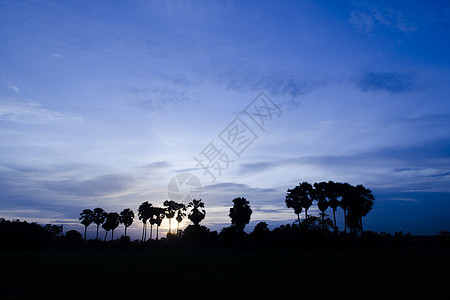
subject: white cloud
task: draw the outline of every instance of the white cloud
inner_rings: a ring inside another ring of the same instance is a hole
[[[80,117],[62,113],[44,108],[38,102],[32,101],[0,101],[0,120],[15,123],[31,125],[40,124],[49,124],[59,122],[71,122],[80,120]]]
[[[21,92],[20,91],[20,90],[17,86],[10,82],[7,82],[8,87],[17,93]]]

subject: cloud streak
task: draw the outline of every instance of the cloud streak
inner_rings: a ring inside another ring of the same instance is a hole
[[[366,72],[359,77],[356,81],[356,83],[359,89],[364,92],[379,91],[383,91],[395,94],[405,93],[421,89],[420,83],[419,85],[417,78],[414,74],[405,72]]]
[[[69,123],[79,121],[82,119],[81,117],[59,112],[44,108],[42,105],[35,101],[0,101],[0,120],[8,122],[29,125],[43,125],[55,123]]]
[[[379,7],[372,5],[368,5],[366,6],[351,12],[349,22],[354,26],[357,31],[368,33],[371,33],[379,27],[386,28],[404,33],[417,31],[419,29],[414,24],[405,17],[403,12],[389,7]]]
[[[103,175],[92,179],[80,181],[72,180],[48,181],[42,182],[42,186],[50,190],[63,192],[79,196],[101,196],[103,197],[114,196],[125,193],[130,190],[135,180],[130,175]]]

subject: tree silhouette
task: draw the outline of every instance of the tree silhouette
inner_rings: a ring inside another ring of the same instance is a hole
[[[118,227],[120,220],[120,215],[116,212],[110,212],[112,213],[107,213],[107,216],[105,221],[102,226],[105,230],[106,231],[104,241],[106,241],[106,239],[107,235],[110,230],[112,231],[111,242],[113,239],[114,230]]]
[[[337,231],[336,218],[336,214],[335,216],[336,211],[340,204],[340,202],[337,198],[341,196],[339,193],[338,186],[335,182],[331,181],[330,180],[327,184],[326,191],[326,196],[328,199],[328,206],[332,208],[333,212],[334,230]]]
[[[347,232],[347,223],[348,225],[347,219],[348,215],[348,211],[352,196],[352,192],[353,186],[348,183],[336,183],[337,188],[338,192],[341,196],[340,207],[343,209],[344,213],[344,232]]]
[[[138,211],[138,216],[139,220],[142,220],[143,225],[142,237],[141,239],[143,243],[146,239],[146,236],[147,222],[150,217],[150,210],[152,206],[152,204],[147,201],[145,201],[139,206]]]
[[[246,199],[242,197],[238,197],[233,200],[233,207],[230,208],[230,211],[229,216],[231,219],[232,224],[236,226],[236,227],[241,233],[243,232],[245,227],[249,222],[251,217],[252,211],[249,204],[251,204]]]
[[[96,240],[98,240],[98,234],[99,226],[105,222],[107,214],[102,208],[95,208],[93,212],[93,221],[97,226]]]
[[[327,190],[328,186],[327,182],[322,182],[318,183],[314,183],[314,192],[313,194],[315,199],[318,201],[317,205],[321,213],[320,215],[322,219],[322,230],[326,229],[325,228],[325,218],[326,214],[325,212],[327,209],[329,205],[327,199],[326,200],[327,194]]]
[[[169,231],[167,232],[171,233],[171,220],[175,215],[175,214],[178,209],[178,203],[172,200],[165,200],[163,204],[166,208],[166,217],[168,218],[169,222]]]
[[[305,219],[307,223],[308,217],[307,212],[313,201],[313,189],[311,184],[307,182],[304,182],[299,185],[298,193],[299,192],[301,206],[304,208],[305,212]]]
[[[186,206],[184,204],[180,203],[179,204],[176,218],[177,224],[177,234],[179,234],[179,225],[180,223],[186,215],[185,210],[186,210]]]
[[[192,208],[188,216],[189,219],[193,222],[195,226],[199,226],[200,222],[205,218],[206,212],[204,208],[204,204],[201,199],[198,200],[194,199],[188,204],[188,208]]]
[[[253,232],[250,233],[250,236],[256,243],[261,244],[270,236],[270,231],[266,222],[259,222],[255,227],[253,231]]]
[[[127,235],[127,229],[133,222],[134,216],[134,212],[129,208],[125,208],[127,209],[122,210],[120,214],[120,220],[119,218],[120,223],[124,224],[125,229],[124,234],[125,238]]]
[[[70,230],[66,232],[66,239],[69,241],[75,242],[82,241],[82,237],[80,233],[78,231],[74,230]]]
[[[87,233],[87,229],[89,225],[93,222],[94,218],[94,214],[92,210],[88,209],[84,209],[80,215],[79,221],[80,220],[81,220],[81,224],[83,224],[85,228],[85,232],[84,239],[86,242]]]
[[[53,237],[55,237],[62,234],[63,229],[63,225],[58,225],[46,224],[43,228]]]
[[[107,219],[108,222],[111,222],[111,226],[112,234],[111,240],[115,239],[113,238],[114,234],[114,230],[119,226],[120,222],[120,215],[116,212],[111,212],[113,213],[109,213]]]
[[[102,227],[105,231],[104,241],[106,241],[107,235],[110,230],[111,230],[111,226],[112,226],[111,222],[109,222],[108,223],[107,218],[104,223],[103,222]]]
[[[300,215],[302,211],[302,207],[300,202],[300,198],[298,193],[296,190],[297,187],[298,190],[298,186],[293,189],[289,189],[287,190],[287,194],[285,200],[286,206],[289,208],[293,208],[294,210],[295,215],[296,213],[298,220],[299,225],[300,223]]]
[[[346,198],[348,202],[348,224],[354,233],[358,228],[361,232],[363,231],[362,222],[362,217],[366,216],[373,206],[375,198],[370,190],[366,188],[362,185],[357,185],[356,187],[352,187],[347,191]]]
[[[165,208],[155,207],[153,209],[154,217],[154,221],[157,227],[156,232],[156,239],[157,241],[159,237],[158,233],[158,230],[162,222],[166,215],[166,210]]]
[[[157,220],[157,217],[156,213],[158,209],[155,207],[150,207],[149,210],[149,214],[150,232],[150,241],[152,238],[152,233],[153,225],[155,225]]]

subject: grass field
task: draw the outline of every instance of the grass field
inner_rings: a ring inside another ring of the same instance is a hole
[[[442,299],[449,298],[448,292],[450,259],[450,248],[434,246],[392,247],[328,250],[231,250],[195,250],[172,251],[66,250],[0,251],[1,272],[0,295],[3,299],[150,299],[158,298],[177,299],[206,299],[249,298],[280,299],[314,297],[373,299],[387,298],[414,299]]]

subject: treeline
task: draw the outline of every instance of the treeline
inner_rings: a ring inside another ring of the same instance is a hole
[[[1,248],[19,247],[20,248],[40,248],[52,244],[56,240],[66,238],[62,235],[63,229],[63,225],[53,225],[51,224],[41,225],[34,222],[29,223],[25,221],[20,221],[19,219],[11,220],[7,220],[3,218],[0,218],[0,241]],[[81,236],[76,230],[71,233],[67,231],[66,235],[77,234],[81,237]]]
[[[303,182],[292,188],[287,190],[285,197],[285,206],[292,209],[297,217],[292,224],[283,225],[270,231],[266,222],[259,222],[251,233],[247,234],[244,230],[251,219],[252,211],[249,201],[242,197],[234,198],[228,214],[231,220],[231,225],[221,229],[219,233],[200,224],[206,215],[205,203],[200,199],[194,199],[187,205],[169,200],[164,201],[162,207],[154,206],[147,201],[142,203],[137,210],[137,217],[142,223],[142,232],[140,240],[131,241],[127,234],[128,227],[132,225],[136,215],[130,207],[118,212],[106,212],[103,208],[85,209],[81,212],[79,220],[84,227],[84,237],[78,231],[72,230],[67,232],[63,240],[74,245],[126,245],[130,247],[149,247],[158,246],[177,247],[208,244],[209,246],[250,245],[264,246],[297,245],[308,243],[312,241],[333,241],[371,237],[387,239],[392,238],[390,234],[363,231],[362,219],[369,213],[373,206],[375,198],[370,190],[361,185],[354,186],[347,183],[329,181],[311,184],[307,182]],[[48,224],[44,226],[33,223],[14,221],[7,221],[1,218],[0,229],[2,236],[12,240],[26,241],[26,235],[33,240],[48,241],[53,240],[62,234],[62,226]],[[169,227],[165,238],[159,239],[159,228],[164,218],[168,219]],[[343,210],[344,226],[343,230],[339,230],[336,219],[337,208]],[[96,225],[96,239],[87,241],[87,229],[92,224]],[[118,240],[114,240],[114,232],[121,223],[125,232]],[[308,215],[308,211],[314,203],[320,211],[318,216]],[[182,230],[179,226],[186,216],[192,223]],[[395,234],[395,239],[407,239],[411,235],[400,232]],[[99,242],[99,230],[101,226],[105,232],[103,239]],[[176,231],[172,231],[172,219],[177,222]],[[440,237],[448,237],[446,231],[440,233]],[[331,220],[326,210],[331,210],[332,214]],[[110,242],[106,242],[109,232],[111,232]],[[156,226],[156,238],[153,237],[153,230]],[[304,211],[304,218],[299,217]]]
[[[347,227],[354,233],[363,231],[362,218],[368,214],[372,208],[375,199],[371,191],[362,185],[354,186],[350,184],[330,181],[311,184],[307,182],[303,182],[291,189],[288,189],[285,198],[285,203],[288,208],[292,208],[297,216],[297,226],[301,225],[300,214],[304,211],[306,224],[314,224],[312,216],[308,216],[308,211],[315,202],[320,212],[320,230],[339,232],[336,220],[336,209],[341,208],[344,214],[344,232],[347,232]],[[141,204],[138,209],[138,217],[142,222],[142,229],[141,242],[147,241],[148,223],[150,227],[149,239],[152,240],[153,227],[156,226],[156,239],[158,239],[158,230],[164,218],[168,218],[169,224],[168,234],[173,234],[171,224],[172,219],[178,222],[176,234],[180,235],[179,224],[187,215],[194,227],[189,226],[184,230],[189,232],[199,227],[200,222],[205,218],[206,212],[204,204],[201,199],[194,199],[187,205],[170,200],[165,200],[162,207],[154,206],[147,201]],[[94,210],[86,209],[81,213],[80,220],[85,227],[85,240],[88,226],[93,223],[97,225],[97,234],[96,238],[98,241],[98,232],[100,224],[105,231],[105,241],[109,231],[112,230],[111,240],[113,240],[114,231],[120,224],[124,224],[124,236],[126,237],[126,230],[133,223],[134,213],[130,208],[125,209],[119,214],[115,212],[106,213],[102,208],[95,208]],[[252,212],[248,201],[244,198],[234,198],[230,214],[233,229],[226,228],[222,229],[228,231],[235,229],[243,234],[245,226],[249,223]],[[333,222],[328,218],[326,211],[330,208],[333,214]]]
[[[303,208],[305,213],[305,221],[308,217],[307,212],[315,200],[317,202],[317,206],[321,213],[319,214],[322,219],[323,226],[325,226],[326,209],[331,208],[333,213],[333,227],[335,231],[338,231],[336,220],[336,212],[337,208],[341,208],[344,213],[344,231],[346,232],[348,226],[354,233],[357,231],[363,231],[362,218],[369,213],[373,206],[375,198],[370,190],[361,185],[353,186],[352,184],[329,181],[311,184],[307,182],[300,183],[292,189],[288,189],[285,202],[287,207],[293,209],[298,218],[300,224],[300,215]]]
[[[292,208],[297,216],[297,223],[278,228],[273,231],[284,231],[288,228],[301,232],[305,231],[327,233],[331,232],[338,233],[338,228],[336,220],[336,209],[341,208],[344,213],[344,233],[348,226],[352,233],[363,231],[362,218],[367,215],[373,206],[374,198],[370,190],[361,185],[353,186],[347,183],[337,183],[330,181],[311,184],[307,182],[303,182],[287,191],[285,198],[285,203],[288,208]],[[156,240],[159,240],[159,228],[163,220],[167,217],[169,224],[167,238],[191,240],[220,237],[224,240],[232,240],[234,236],[242,240],[247,236],[244,230],[246,225],[250,222],[252,212],[249,201],[241,197],[232,200],[233,205],[230,209],[231,226],[224,228],[218,233],[200,225],[206,214],[205,205],[201,199],[194,199],[187,205],[170,200],[164,201],[161,207],[155,206],[147,201],[142,203],[137,210],[138,219],[142,222],[142,232],[140,240],[143,243],[153,240],[153,228],[156,227]],[[114,212],[107,212],[102,208],[98,207],[93,209],[84,209],[81,213],[79,219],[84,228],[84,241],[86,241],[88,227],[92,224],[96,224],[96,241],[99,241],[99,231],[100,227],[104,229],[103,241],[107,240],[110,231],[110,241],[114,241],[114,232],[120,224],[123,224],[124,232],[122,239],[129,240],[126,229],[134,223],[135,214],[131,208],[123,209],[120,213]],[[254,228],[255,235],[260,235],[268,230],[267,223],[261,222]],[[321,212],[318,218],[314,216],[308,216],[308,211],[315,202]],[[48,224],[43,230],[54,236],[59,226]],[[181,231],[178,225],[187,217],[192,223]],[[333,222],[329,219],[326,212],[329,207],[333,211]],[[172,218],[177,222],[176,232],[172,232]],[[305,218],[301,222],[300,215],[304,211]],[[75,238],[76,234],[72,231],[71,237]],[[38,224],[32,223],[35,228]]]

